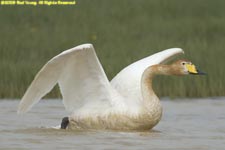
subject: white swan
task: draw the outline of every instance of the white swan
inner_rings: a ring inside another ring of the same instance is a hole
[[[134,63],[125,68],[114,77],[111,82],[109,82],[91,44],[84,44],[65,51],[51,59],[38,73],[23,97],[19,105],[18,113],[25,113],[58,83],[63,97],[63,102],[66,109],[72,112],[72,115],[68,118],[64,118],[62,124],[62,128],[69,128],[98,129],[133,130],[139,130],[150,129],[156,125],[160,120],[162,115],[162,108],[159,100],[152,89],[152,79],[154,75],[161,74],[177,75],[194,74],[201,74],[191,62],[179,60],[171,65],[162,65],[169,59],[178,54],[183,53],[183,50],[179,48],[168,49],[145,58]]]

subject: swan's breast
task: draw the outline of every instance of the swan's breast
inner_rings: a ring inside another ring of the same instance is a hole
[[[145,110],[141,113],[139,115],[119,114],[109,114],[102,116],[90,116],[82,118],[74,117],[70,117],[70,121],[69,128],[72,129],[99,129],[118,130],[147,130],[153,128],[160,120],[162,115],[162,111],[160,107],[158,110],[150,111]]]

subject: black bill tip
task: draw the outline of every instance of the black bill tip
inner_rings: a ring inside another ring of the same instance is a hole
[[[195,75],[206,75],[208,74],[199,70],[197,70],[197,74]]]

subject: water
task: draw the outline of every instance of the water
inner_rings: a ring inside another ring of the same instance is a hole
[[[51,129],[51,126],[58,125],[63,117],[68,115],[65,111],[61,101],[59,100],[43,100],[37,105],[27,114],[21,116],[16,114],[16,108],[19,102],[16,100],[0,100],[0,149],[5,150],[56,149],[77,150],[81,149],[88,150],[113,150],[117,149],[124,150],[144,150],[148,149],[157,150],[192,150],[196,149],[201,150],[220,150],[225,149],[225,98],[215,98],[217,99],[177,100],[172,101],[164,99],[162,102],[164,110],[163,117],[159,124],[152,131],[140,132],[126,132],[104,131],[97,131],[93,130],[83,131],[71,131]]]

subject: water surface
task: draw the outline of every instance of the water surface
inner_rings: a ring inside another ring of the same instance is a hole
[[[201,150],[220,150],[225,149],[225,98],[208,98],[210,99],[173,100],[173,101],[165,99],[162,102],[164,111],[162,120],[160,122],[152,131],[138,132],[126,132],[104,131],[97,131],[93,130],[85,131],[70,131],[53,129],[50,127],[58,125],[63,117],[68,115],[63,106],[61,100],[43,100],[38,104],[28,113],[22,116],[16,114],[16,109],[19,101],[15,100],[0,100],[0,149],[5,150],[56,149],[77,150],[81,149],[94,150],[113,150],[117,149],[132,150],[144,150],[148,149],[159,150],[169,149],[174,150],[192,150],[196,149]]]

